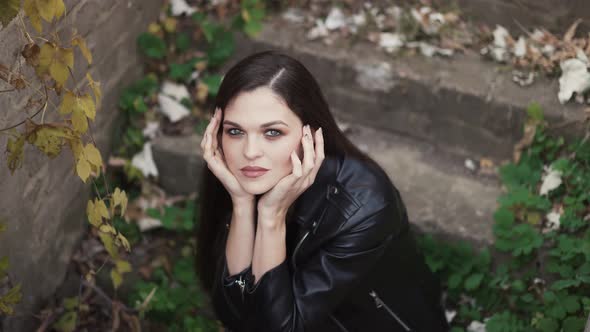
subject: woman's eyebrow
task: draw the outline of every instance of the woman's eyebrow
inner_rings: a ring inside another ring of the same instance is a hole
[[[263,124],[259,127],[264,128],[269,127],[274,125],[281,124],[286,126],[289,127],[286,123],[280,120],[276,120],[278,121],[273,121],[266,123]],[[232,125],[237,127],[242,128],[240,125],[234,122],[228,120],[224,120],[223,124],[225,124]]]

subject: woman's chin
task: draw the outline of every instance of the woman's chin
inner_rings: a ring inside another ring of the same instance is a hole
[[[252,195],[260,195],[266,193],[270,188],[267,183],[257,183],[253,182],[245,183],[242,182],[241,184],[245,191]]]

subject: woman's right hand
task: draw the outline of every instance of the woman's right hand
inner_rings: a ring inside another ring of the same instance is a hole
[[[254,201],[254,195],[247,193],[243,188],[236,178],[230,171],[225,162],[223,155],[218,146],[217,137],[217,133],[219,128],[219,124],[221,120],[221,110],[217,108],[206,129],[201,142],[201,147],[203,151],[203,155],[208,167],[213,173],[218,178],[230,195],[234,204],[238,201]]]

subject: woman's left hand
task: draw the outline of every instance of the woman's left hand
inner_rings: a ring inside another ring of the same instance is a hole
[[[302,143],[303,149],[303,162],[301,162],[295,150],[291,154],[291,159],[293,167],[292,173],[279,181],[271,190],[266,193],[259,199],[257,209],[258,207],[259,220],[267,224],[264,226],[274,227],[276,222],[284,222],[285,217],[288,209],[295,200],[313,183],[325,156],[324,153],[324,143],[322,129],[317,129],[313,135],[310,128],[307,124],[303,129]],[[315,135],[315,140],[311,138]]]

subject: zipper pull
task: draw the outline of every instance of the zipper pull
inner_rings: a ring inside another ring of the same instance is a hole
[[[369,295],[374,299],[376,307],[379,308],[381,308],[383,304],[383,303],[374,290],[370,292],[369,291]]]
[[[241,274],[238,279],[235,280],[235,282],[240,288],[242,298],[242,302],[244,302],[244,297],[245,281],[242,279],[243,277]]]

